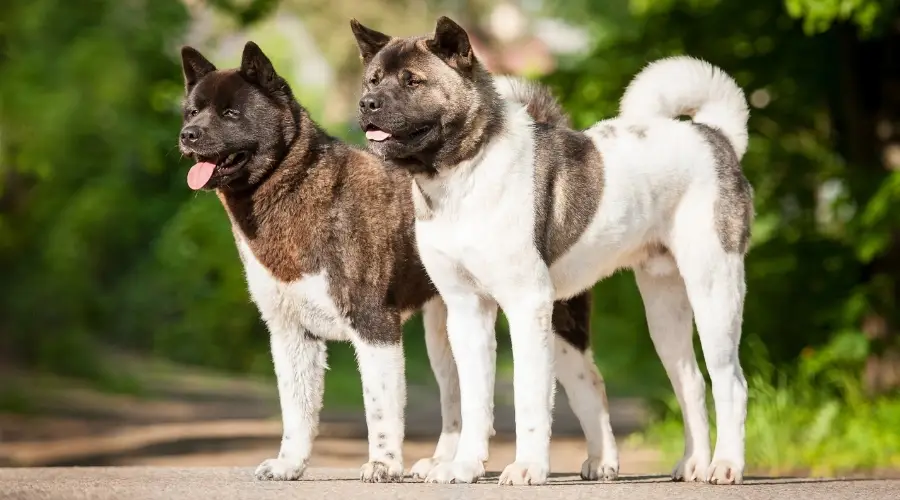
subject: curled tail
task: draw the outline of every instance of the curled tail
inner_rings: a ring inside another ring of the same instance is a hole
[[[727,137],[739,159],[745,154],[748,143],[748,133],[747,126],[749,111],[743,91],[729,75],[719,68],[703,60],[685,56],[678,56],[663,59],[650,63],[629,84],[620,103],[620,116],[629,119],[638,119],[654,117],[675,118],[682,115],[690,116],[695,122],[716,128]]]
[[[495,87],[503,99],[519,103],[525,106],[528,113],[535,123],[539,123],[562,127],[570,127],[570,119],[548,87],[544,85],[518,77],[506,76],[494,76]]]

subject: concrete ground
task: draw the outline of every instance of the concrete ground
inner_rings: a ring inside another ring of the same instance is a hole
[[[90,467],[86,468],[36,468],[0,469],[0,499],[87,499],[96,500],[107,499],[150,500],[163,499],[218,500],[241,499],[310,499],[327,498],[347,500],[362,498],[369,500],[407,498],[417,500],[475,498],[487,500],[500,499],[616,499],[765,500],[786,498],[812,500],[864,499],[868,500],[897,499],[900,491],[900,480],[861,480],[769,478],[751,478],[742,486],[715,486],[703,484],[672,483],[662,476],[626,476],[613,483],[587,483],[570,474],[555,474],[547,486],[519,487],[497,486],[495,472],[481,483],[473,485],[437,485],[411,481],[400,484],[364,484],[358,481],[356,469],[310,469],[305,480],[294,482],[258,482],[253,479],[252,468]]]

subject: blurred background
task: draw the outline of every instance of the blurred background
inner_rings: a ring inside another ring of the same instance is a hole
[[[756,218],[747,266],[748,293],[741,354],[750,389],[746,460],[752,473],[900,475],[900,115],[900,9],[896,0],[503,0],[4,0],[0,5],[0,462],[10,465],[135,464],[253,465],[277,452],[280,422],[266,331],[249,299],[225,213],[212,193],[193,193],[184,185],[188,164],[176,150],[182,82],[178,46],[193,44],[221,68],[237,66],[245,40],[257,41],[312,115],[334,135],[362,144],[354,117],[361,67],[348,18],[396,36],[431,32],[436,16],[448,14],[468,29],[479,57],[495,72],[524,75],[550,84],[580,128],[617,113],[617,101],[630,78],[649,61],[678,53],[703,57],[735,76],[751,103],[750,148],[742,165],[755,189]],[[667,473],[683,449],[680,413],[647,333],[641,301],[630,272],[622,272],[595,287],[593,349],[610,391],[614,426],[623,450],[622,473]],[[358,466],[367,452],[359,380],[350,346],[332,345],[324,424],[313,464]],[[410,392],[407,464],[428,454],[440,427],[435,383],[428,367],[418,316],[405,326]],[[505,325],[501,318],[496,428],[490,467],[497,469],[512,457],[511,358]],[[579,470],[583,447],[577,425],[561,396],[557,403],[554,466],[559,472]]]

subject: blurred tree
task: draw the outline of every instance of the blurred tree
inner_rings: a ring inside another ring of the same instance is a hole
[[[183,4],[177,0],[159,0],[151,2],[28,0],[6,0],[0,8],[0,181],[0,267],[3,271],[0,322],[2,351],[15,353],[19,359],[69,372],[91,373],[96,365],[79,355],[90,338],[109,327],[108,318],[122,313],[112,291],[157,234],[159,225],[189,196],[184,189],[174,189],[174,179],[167,170],[175,153],[173,131],[178,129],[177,97],[181,89],[179,65],[173,56],[177,47],[172,45],[188,21]]]

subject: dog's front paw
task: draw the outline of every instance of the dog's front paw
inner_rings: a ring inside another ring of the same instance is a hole
[[[709,469],[707,480],[710,484],[726,485],[741,484],[743,481],[743,468],[731,461],[727,460],[714,460]]]
[[[306,460],[297,461],[280,458],[264,460],[257,468],[255,472],[255,476],[257,480],[266,481],[294,481],[300,479],[306,468],[307,464]]]
[[[585,480],[596,481],[612,481],[617,479],[619,466],[618,461],[606,461],[601,458],[595,457],[590,457],[582,464],[581,474],[581,478]]]
[[[382,483],[403,482],[403,468],[402,463],[388,463],[377,461],[370,461],[362,466],[360,472],[360,478],[362,482],[377,483]]]
[[[483,463],[479,461],[471,462],[459,462],[458,461],[437,463],[427,475],[425,481],[429,483],[455,484],[464,483],[476,483],[478,479],[484,476],[485,472]]]
[[[694,455],[692,456],[686,456],[681,459],[672,472],[672,480],[678,482],[702,482],[706,480],[706,473],[708,465],[708,460]]]
[[[548,466],[530,462],[516,462],[506,467],[502,473],[499,480],[499,484],[504,485],[542,485],[547,483],[549,474],[549,468]]]
[[[409,474],[412,478],[425,480],[434,468],[442,462],[435,458],[423,458],[416,462],[410,470]]]

